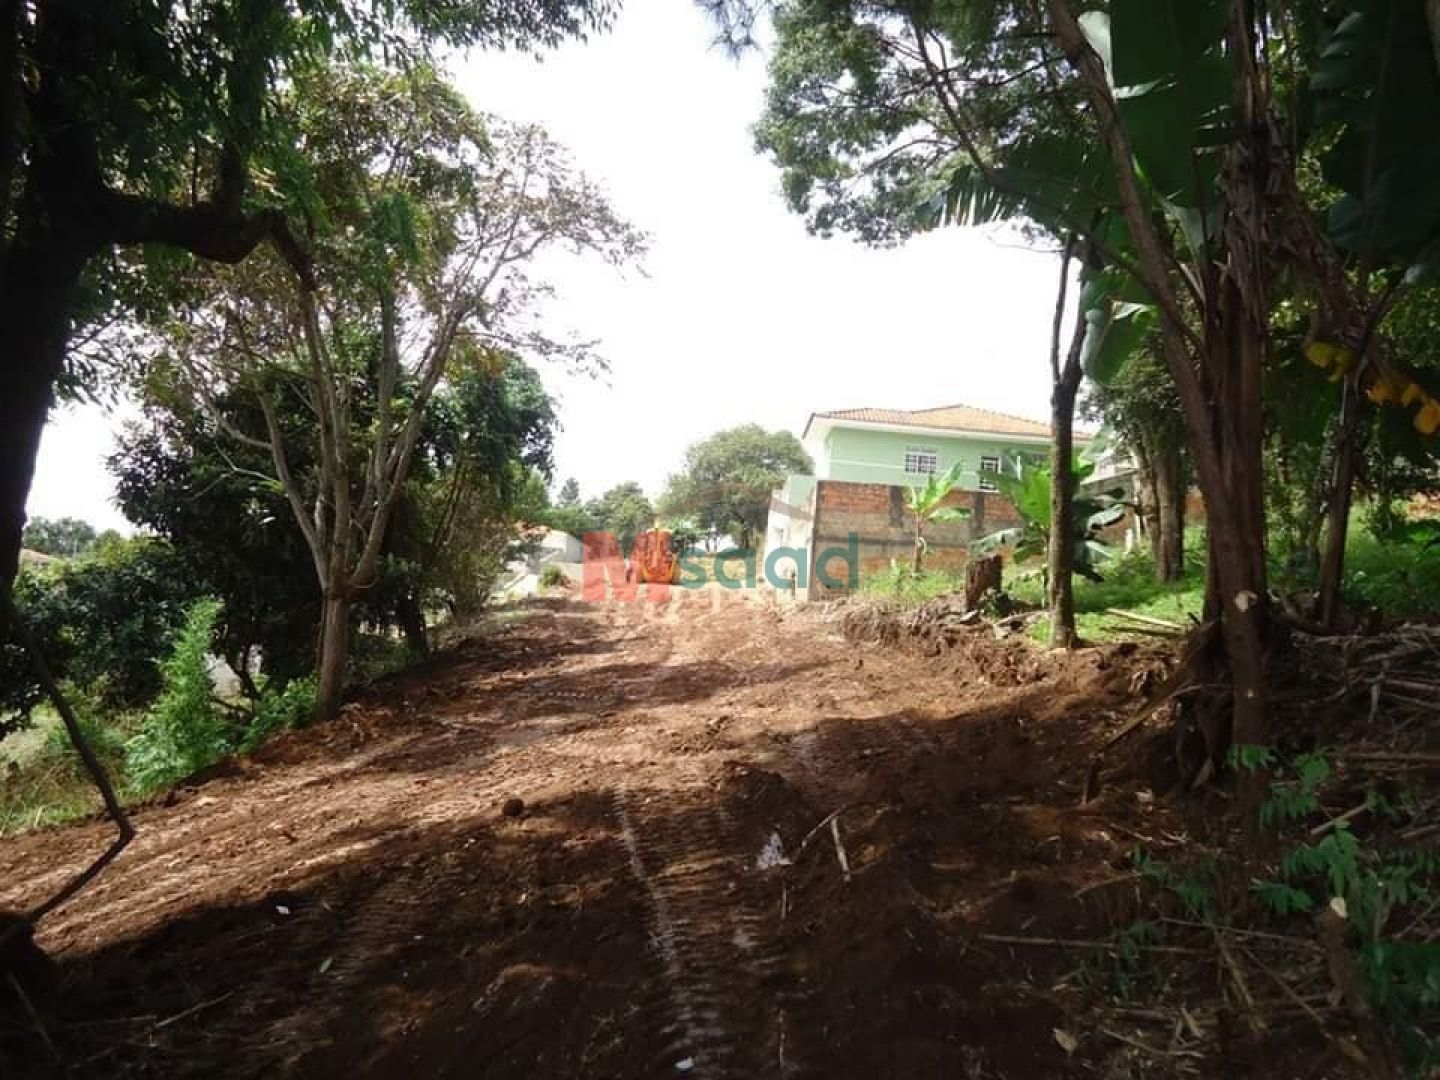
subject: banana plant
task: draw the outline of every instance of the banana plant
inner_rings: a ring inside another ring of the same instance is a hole
[[[958,484],[960,473],[960,464],[956,463],[942,474],[930,476],[924,484],[911,486],[905,491],[905,501],[914,521],[914,545],[913,572],[918,575],[922,571],[923,557],[928,545],[924,533],[927,524],[954,522],[968,518],[970,511],[963,508],[943,505],[944,500]]]
[[[1010,548],[1018,560],[1044,555],[1048,549],[1051,527],[1051,471],[1047,466],[1031,465],[1012,459],[1005,470],[994,478],[1001,491],[1012,503],[1022,518],[1022,525],[992,532],[974,542],[973,548],[979,552],[1004,547]],[[1112,549],[1097,538],[1101,530],[1121,520],[1129,506],[1117,491],[1088,496],[1077,495],[1074,500],[1073,571],[1097,583],[1103,580],[1097,564],[1112,557]],[[1094,471],[1095,462],[1076,459],[1072,467],[1077,486]]]

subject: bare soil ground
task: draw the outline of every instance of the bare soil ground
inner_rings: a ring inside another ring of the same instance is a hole
[[[930,659],[911,649],[850,643],[814,608],[780,608],[734,594],[681,592],[666,605],[545,603],[366,695],[333,724],[289,735],[137,812],[138,841],[98,883],[44,923],[39,941],[56,958],[56,988],[43,1002],[54,1055],[15,1018],[0,1036],[0,1074],[59,1075],[122,1077],[1040,1077],[1137,1075],[1135,1049],[1101,1032],[1072,976],[1084,960],[1073,949],[995,942],[994,937],[1100,939],[1130,917],[1129,850],[1175,836],[1174,810],[1121,787],[1079,806],[1089,752],[1115,727],[1155,656],[1122,646],[1049,657],[1015,641]],[[47,894],[109,841],[108,827],[94,823],[26,835],[0,845],[0,905],[21,908]]]

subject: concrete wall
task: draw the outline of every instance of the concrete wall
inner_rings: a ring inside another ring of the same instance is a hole
[[[848,570],[841,560],[827,557],[833,549],[847,549],[853,534],[859,558],[858,575],[861,582],[870,575],[887,571],[893,559],[907,566],[913,557],[913,519],[905,505],[905,489],[900,485],[821,480],[815,486],[809,550],[810,566],[808,595],[815,598],[846,591],[823,582],[818,571],[827,567],[831,579],[845,579]],[[969,509],[971,516],[958,522],[931,524],[925,529],[929,547],[924,560],[928,569],[960,569],[968,558],[967,546],[972,539],[1022,522],[1013,505],[1000,494],[955,490],[945,504]]]
[[[1019,454],[1045,458],[1049,452],[1048,446],[1044,444],[895,432],[837,426],[830,431],[825,446],[820,476],[829,480],[892,485],[916,485],[924,482],[926,476],[906,473],[904,468],[906,448],[934,450],[939,458],[937,472],[942,473],[958,461],[961,471],[958,486],[966,490],[979,490],[981,456],[998,456],[1004,461]]]

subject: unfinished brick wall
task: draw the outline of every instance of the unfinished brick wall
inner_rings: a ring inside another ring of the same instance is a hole
[[[907,566],[913,558],[913,519],[905,504],[905,489],[899,486],[821,480],[816,485],[811,556],[810,593],[814,598],[842,591],[822,583],[814,562],[830,548],[846,548],[853,534],[857,540],[860,577],[887,570],[893,559]],[[928,544],[925,565],[938,569],[958,569],[966,562],[968,544],[973,538],[1022,523],[1013,505],[1000,494],[954,490],[944,504],[968,509],[971,516],[958,522],[928,524],[925,531]],[[845,577],[844,562],[834,559],[829,573],[833,580]]]

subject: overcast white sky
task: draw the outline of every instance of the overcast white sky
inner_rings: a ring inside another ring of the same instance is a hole
[[[632,478],[656,495],[690,443],[720,428],[748,422],[800,432],[810,411],[866,406],[916,408],[961,402],[1044,419],[1048,408],[1048,341],[1057,263],[1054,255],[1024,250],[1012,235],[953,229],[918,238],[900,249],[871,251],[844,238],[814,239],[783,205],[776,168],[754,153],[750,128],[759,115],[765,81],[763,56],[734,60],[714,47],[704,16],[686,0],[628,0],[612,34],[535,59],[516,55],[477,54],[455,67],[459,82],[477,107],[514,120],[541,122],[608,191],[617,210],[653,237],[643,274],[563,263],[554,268],[560,295],[548,312],[558,326],[600,339],[613,370],[600,382],[546,370],[564,425],[557,444],[557,482],[574,475],[587,498]],[[122,525],[103,464],[118,425],[95,409],[57,411],[45,436],[29,507],[31,515],[83,517],[101,527]]]

